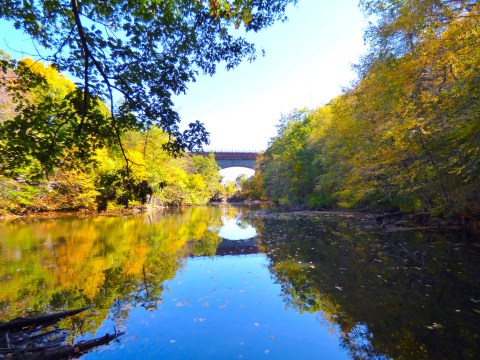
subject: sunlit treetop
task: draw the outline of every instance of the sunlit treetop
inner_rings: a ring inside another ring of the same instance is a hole
[[[360,0],[360,6],[364,13],[370,17],[370,25],[365,34],[366,41],[371,45],[371,49],[380,54],[393,54],[400,56],[410,51],[415,44],[425,38],[432,38],[440,36],[448,24],[459,19],[478,17],[479,9],[478,1],[473,0]]]

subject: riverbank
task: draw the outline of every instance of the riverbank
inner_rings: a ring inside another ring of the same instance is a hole
[[[155,212],[164,211],[168,209],[183,208],[188,208],[194,206],[267,206],[271,204],[269,201],[244,201],[242,202],[213,202],[203,205],[179,205],[175,206],[145,205],[139,205],[127,208],[112,208],[99,212],[92,209],[70,210],[42,211],[27,211],[18,214],[12,213],[0,213],[0,221],[4,221],[20,219],[54,218],[67,217],[106,216],[117,216],[130,215],[148,212]]]
[[[28,212],[17,214],[10,213],[0,214],[0,221],[6,221],[24,219],[37,219],[50,218],[75,217],[104,216],[117,216],[130,215],[152,211],[161,211],[167,208],[166,207],[137,206],[132,208],[122,209],[111,209],[100,212],[91,209],[73,210],[44,211]]]

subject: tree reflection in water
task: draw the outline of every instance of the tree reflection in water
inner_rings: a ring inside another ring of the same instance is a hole
[[[3,223],[0,227],[0,321],[23,315],[83,307],[94,304],[95,308],[79,318],[83,325],[76,327],[77,333],[94,333],[107,318],[120,332],[136,306],[154,312],[163,300],[165,282],[172,279],[191,256],[208,257],[263,252],[268,257],[269,269],[280,286],[283,301],[298,313],[316,313],[321,320],[341,329],[341,342],[353,358],[364,359],[370,358],[427,359],[480,358],[480,253],[479,242],[454,232],[405,231],[392,233],[369,227],[365,219],[336,216],[282,217],[276,216],[252,217],[248,223],[238,215],[243,211],[233,207],[221,208],[204,207],[125,217],[90,217]],[[252,238],[228,240],[220,229],[226,224],[235,224],[238,233],[256,234]]]
[[[214,255],[220,238],[208,228],[218,227],[221,222],[219,216],[215,216],[216,209],[193,208],[154,214],[124,217],[106,217],[66,218],[11,222],[0,224],[0,288],[0,321],[9,320],[15,317],[66,309],[78,308],[94,304],[96,308],[84,316],[85,323],[81,332],[94,332],[107,316],[114,318],[119,325],[128,318],[129,310],[139,304],[153,311],[161,299],[164,281],[173,278],[187,255]]]
[[[331,323],[340,325],[342,332],[342,342],[353,358],[359,359],[391,357],[397,359],[427,359],[480,358],[480,244],[457,232],[408,231],[386,232],[380,229],[374,230],[365,225],[364,219],[334,219],[324,216],[283,220],[273,217],[255,220],[254,224],[260,234],[259,239],[260,247],[270,258],[270,270],[282,287],[282,295],[286,303],[300,312],[321,312],[324,319]]]

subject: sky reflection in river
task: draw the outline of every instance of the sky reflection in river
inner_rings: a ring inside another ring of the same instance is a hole
[[[130,334],[120,344],[112,345],[110,349],[102,349],[102,359],[153,359],[157,358],[174,359],[257,359],[261,358],[284,359],[349,359],[347,352],[339,347],[338,328],[319,323],[317,316],[312,314],[300,315],[292,309],[286,310],[280,295],[281,289],[279,285],[273,284],[269,275],[267,258],[262,254],[238,257],[204,258],[191,258],[173,280],[165,284],[167,290],[157,311],[149,312],[140,307],[131,310],[128,320],[123,324]],[[98,355],[93,353],[85,357],[95,359]]]
[[[257,235],[256,229],[249,224],[242,224],[240,219],[238,217],[228,218],[222,215],[222,221],[223,225],[219,228],[218,235],[220,237],[223,239],[232,240],[247,240],[253,238]]]

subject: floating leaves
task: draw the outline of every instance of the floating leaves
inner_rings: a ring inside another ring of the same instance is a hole
[[[432,325],[426,326],[426,328],[433,330],[438,330],[443,328],[443,325],[439,324],[435,322],[434,321]]]
[[[177,302],[175,306],[178,307],[182,307],[188,304],[189,302],[188,298],[187,300],[186,298],[185,300],[181,302]]]

